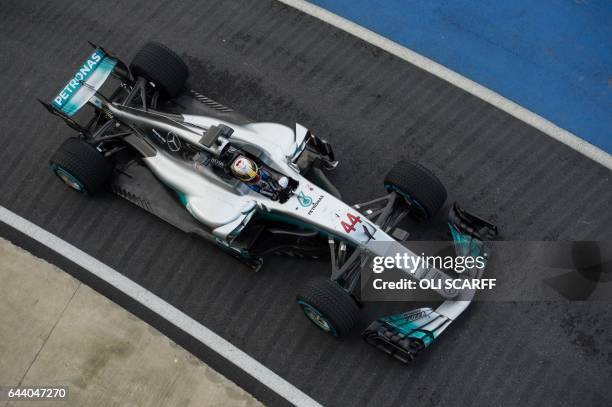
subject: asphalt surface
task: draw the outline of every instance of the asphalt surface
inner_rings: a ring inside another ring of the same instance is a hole
[[[45,112],[35,98],[51,99],[90,50],[85,40],[92,40],[128,60],[147,39],[158,39],[182,54],[191,69],[190,86],[257,120],[304,124],[333,144],[341,164],[332,178],[349,202],[367,200],[382,192],[382,178],[394,162],[402,158],[416,159],[433,169],[448,187],[451,198],[498,223],[506,240],[545,240],[612,239],[612,183],[610,171],[474,97],[339,30],[274,1],[175,2],[157,1],[113,2],[5,1],[0,14],[0,82],[2,134],[0,153],[0,204],[44,227],[121,272],[211,328],[325,405],[420,405],[610,405],[612,395],[612,305],[603,303],[478,303],[410,367],[403,366],[364,344],[357,334],[341,342],[327,337],[311,327],[294,304],[295,292],[310,276],[330,272],[326,263],[271,257],[257,275],[203,240],[182,233],[131,204],[106,193],[91,200],[65,189],[47,169],[48,158],[70,133],[63,123]],[[414,224],[413,236],[435,238],[445,235],[442,218],[434,228]],[[378,315],[397,308],[397,304],[366,307],[361,328]],[[245,387],[265,403],[280,403],[250,382]]]

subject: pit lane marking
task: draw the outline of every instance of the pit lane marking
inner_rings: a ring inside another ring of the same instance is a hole
[[[548,120],[508,99],[498,93],[475,82],[418,53],[355,23],[320,7],[303,0],[276,0],[301,11],[351,34],[392,54],[436,76],[473,95],[507,113],[596,162],[612,170],[612,155],[580,138],[567,130],[561,128]]]
[[[182,330],[227,360],[294,405],[320,407],[319,403],[246,353],[189,316],[112,268],[55,235],[0,205],[0,221],[40,243],[98,277]]]

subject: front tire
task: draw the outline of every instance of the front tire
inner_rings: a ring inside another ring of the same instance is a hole
[[[189,74],[188,68],[180,56],[170,49],[162,44],[154,42],[149,42],[137,53],[130,65],[130,70],[135,77],[139,76],[154,84],[162,96],[170,99],[176,97],[183,89]]]
[[[112,174],[113,166],[96,148],[82,140],[77,138],[70,138],[65,141],[53,155],[50,160],[50,165],[51,169],[66,185],[79,192],[92,195],[99,191],[105,184]]]
[[[354,299],[336,283],[326,278],[313,278],[305,284],[300,294],[297,295],[297,301],[305,315],[313,324],[323,331],[337,337],[345,337],[351,330],[358,321],[360,311]]]
[[[399,162],[389,171],[384,180],[385,187],[389,192],[394,191],[400,194],[414,206],[419,209],[425,218],[429,219],[434,217],[436,213],[440,210],[447,198],[447,192],[444,186],[434,173],[425,167],[415,162],[405,160]]]

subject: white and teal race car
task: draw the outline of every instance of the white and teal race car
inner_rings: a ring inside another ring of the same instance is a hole
[[[51,170],[72,189],[93,196],[104,187],[187,232],[196,234],[210,240],[254,269],[261,267],[265,255],[271,253],[313,257],[331,256],[331,278],[314,278],[297,294],[297,301],[306,316],[320,329],[338,337],[346,336],[357,322],[361,304],[359,290],[360,273],[368,257],[412,252],[401,243],[408,234],[398,226],[406,214],[429,220],[441,209],[447,198],[446,190],[433,173],[417,163],[404,161],[394,166],[384,180],[385,195],[369,202],[352,205],[343,202],[339,191],[324,174],[338,165],[330,144],[299,124],[292,128],[277,123],[255,122],[193,90],[186,90],[188,68],[178,55],[159,43],[148,43],[138,52],[129,66],[97,45],[67,84],[51,102],[41,102],[49,112],[63,119],[78,135],[64,141],[50,161]],[[436,310],[426,308],[379,319],[363,332],[364,339],[406,363],[429,344],[466,309],[474,293],[440,288],[436,291],[445,300]],[[495,226],[452,205],[448,221],[459,251],[472,250],[486,251],[484,242],[498,234]],[[450,275],[433,268],[421,268],[408,276],[413,279],[451,279]]]

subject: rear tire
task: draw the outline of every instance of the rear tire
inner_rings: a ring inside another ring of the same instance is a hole
[[[162,44],[154,42],[149,42],[137,53],[130,65],[130,69],[133,75],[137,77],[140,76],[153,83],[159,91],[161,95],[167,98],[174,98],[182,91],[189,74],[188,68],[180,56],[170,49]]]
[[[342,337],[347,336],[358,320],[360,311],[354,299],[336,283],[326,278],[314,278],[307,282],[301,291],[297,296],[297,301],[307,318],[320,329],[336,337]]]
[[[92,195],[99,191],[110,177],[113,170],[112,164],[95,148],[81,139],[75,138],[70,138],[65,141],[53,155],[50,160],[50,165],[51,169],[65,184],[81,193]]]
[[[434,173],[425,167],[415,162],[409,161],[400,161],[389,171],[384,180],[385,188],[389,191],[396,191],[420,210],[427,219],[432,218],[440,210],[447,198],[447,192],[444,186]]]

